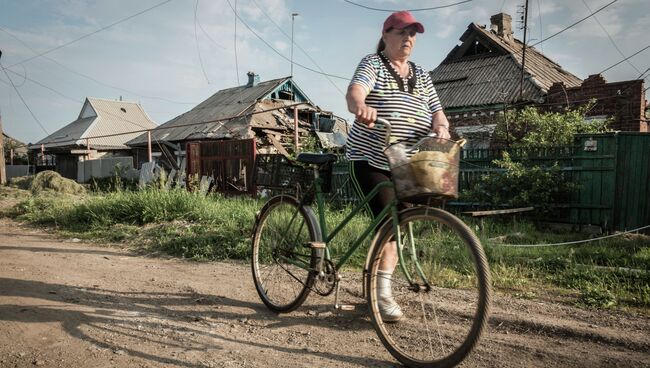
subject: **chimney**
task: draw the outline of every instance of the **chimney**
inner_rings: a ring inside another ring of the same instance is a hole
[[[252,71],[248,71],[250,72],[247,72],[248,80],[247,87],[252,87],[256,85],[260,82],[260,78],[259,75]]]
[[[513,41],[513,34],[511,20],[512,22],[512,17],[505,13],[499,13],[490,17],[491,26],[491,30],[495,32],[498,36],[507,40],[508,41]]]

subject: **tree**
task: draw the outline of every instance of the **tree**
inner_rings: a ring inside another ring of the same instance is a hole
[[[593,99],[588,104],[573,110],[568,110],[562,113],[543,113],[534,107],[527,107],[521,110],[509,110],[498,118],[494,136],[495,143],[500,146],[516,148],[559,146],[572,144],[574,135],[581,133],[599,133],[606,132],[610,121],[592,120],[586,120],[586,114],[596,105]]]
[[[527,107],[523,110],[507,112],[499,118],[494,136],[496,145],[516,149],[523,154],[515,159],[511,157],[507,149],[502,152],[502,156],[492,162],[497,168],[482,176],[480,180],[462,194],[462,200],[494,205],[505,205],[513,207],[534,206],[541,208],[543,212],[550,210],[552,204],[566,202],[578,187],[566,179],[562,170],[557,161],[545,165],[533,164],[525,153],[544,147],[561,146],[571,146],[574,135],[580,133],[597,133],[606,132],[609,121],[585,120],[585,114],[593,107],[594,101],[587,105],[580,108],[562,113],[540,113],[535,107]]]

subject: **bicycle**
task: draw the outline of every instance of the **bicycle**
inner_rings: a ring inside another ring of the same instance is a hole
[[[324,169],[338,158],[332,154],[302,153],[297,156],[297,161],[309,167],[313,176],[313,187],[298,196],[282,194],[270,198],[256,216],[252,240],[252,272],[256,289],[264,304],[275,313],[288,313],[299,307],[312,292],[326,297],[335,291],[335,308],[346,309],[338,300],[341,268],[369,235],[376,230],[371,242],[363,269],[363,290],[369,306],[372,323],[384,346],[400,363],[414,367],[449,367],[459,364],[474,348],[487,324],[491,292],[490,274],[484,251],[477,237],[463,221],[443,209],[420,205],[398,211],[398,197],[384,208],[335,263],[328,246],[347,224],[382,187],[395,187],[392,182],[380,183],[330,232],[326,225],[323,203]],[[396,324],[385,320],[379,307],[378,296],[379,264],[395,243],[399,261],[390,281],[394,298],[400,306],[405,318]],[[387,146],[390,133],[390,122],[378,118],[387,128]],[[317,212],[309,204],[316,200]]]

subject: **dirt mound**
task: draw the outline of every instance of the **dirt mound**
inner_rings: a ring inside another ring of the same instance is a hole
[[[84,187],[72,180],[63,177],[59,174],[53,171],[47,171],[39,172],[34,178],[30,187],[31,192],[34,194],[38,194],[46,191],[50,191],[62,194],[84,194],[86,191]]]

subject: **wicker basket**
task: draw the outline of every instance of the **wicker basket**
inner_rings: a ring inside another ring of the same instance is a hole
[[[458,184],[460,152],[465,140],[455,141],[430,137],[426,137],[409,149],[402,142],[391,145],[384,151],[388,159],[397,197],[404,202],[419,203],[428,203],[432,198],[439,199],[458,199]]]

